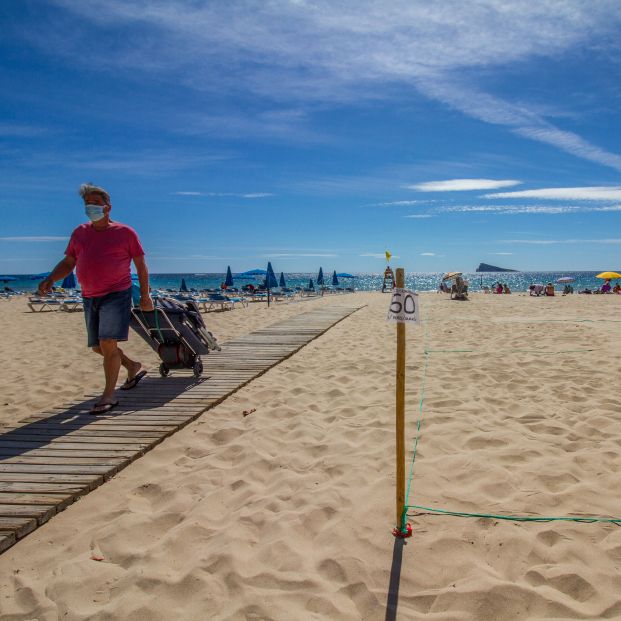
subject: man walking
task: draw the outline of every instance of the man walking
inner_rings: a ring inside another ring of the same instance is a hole
[[[76,267],[78,279],[82,289],[89,348],[103,356],[105,386],[102,396],[92,410],[91,414],[100,414],[108,412],[118,404],[114,393],[121,365],[128,371],[127,381],[120,388],[124,390],[134,388],[146,373],[141,363],[128,358],[118,346],[118,342],[127,340],[128,336],[132,302],[130,264],[133,259],[140,285],[140,308],[144,311],[153,311],[153,304],[149,294],[149,277],[143,249],[136,233],[131,227],[110,220],[111,203],[109,194],[102,188],[87,183],[80,186],[79,193],[84,201],[86,214],[90,221],[77,227],[72,234],[63,258],[55,267],[48,277],[39,284],[39,293],[44,295],[52,289],[54,282],[65,277]]]

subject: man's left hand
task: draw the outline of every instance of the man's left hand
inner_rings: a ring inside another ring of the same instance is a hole
[[[149,297],[141,297],[140,302],[140,309],[145,312],[152,311],[154,310],[154,306],[151,298]]]

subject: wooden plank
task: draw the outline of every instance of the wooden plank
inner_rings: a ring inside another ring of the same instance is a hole
[[[24,504],[0,504],[0,518],[35,518],[41,525],[56,513],[56,507],[54,504],[48,505]]]
[[[33,464],[40,465],[44,464],[55,465],[60,465],[65,464],[73,466],[92,465],[106,465],[111,467],[116,466],[128,460],[126,457],[76,457],[64,455],[59,457],[57,456],[41,456],[19,455],[3,458],[0,462],[0,464]]]
[[[89,457],[124,458],[129,458],[135,454],[135,450],[110,451],[100,451],[95,448],[88,450],[58,449],[60,450],[41,448],[25,449],[21,448],[13,449],[0,448],[0,458],[6,458],[23,456],[34,457],[91,458]]]
[[[11,473],[58,474],[89,475],[98,474],[102,475],[108,473],[113,467],[104,465],[88,465],[84,466],[80,465],[56,465],[48,464],[44,465],[36,464],[18,464],[10,463],[8,464],[4,462],[0,464],[0,473]]]
[[[63,437],[59,438],[52,436],[43,436],[19,435],[12,438],[0,441],[0,449],[26,449],[24,450],[50,448],[56,450],[83,450],[87,448],[90,450],[112,451],[119,450],[127,450],[136,451],[151,445],[150,443],[142,441],[133,441],[126,439],[116,437],[94,436],[96,437],[82,436],[72,436],[68,438]]]
[[[19,539],[36,529],[38,525],[37,520],[32,518],[16,518],[0,517],[0,530],[13,532],[14,535]]]
[[[34,483],[47,483],[80,484],[93,489],[103,482],[103,476],[99,475],[71,474],[56,474],[34,473],[8,472],[3,472],[0,478],[1,483],[13,482]]]
[[[74,501],[75,495],[71,494],[49,493],[45,494],[39,493],[24,493],[6,492],[0,491],[0,505],[45,505],[56,506],[57,510],[61,510],[65,508]]]
[[[0,531],[0,554],[6,550],[13,545],[16,541],[16,536],[14,532],[4,531]]]
[[[0,483],[0,494],[5,492],[12,493],[28,494],[35,493],[43,493],[66,494],[76,497],[91,490],[82,484],[60,483],[29,482],[19,481],[5,481]]]

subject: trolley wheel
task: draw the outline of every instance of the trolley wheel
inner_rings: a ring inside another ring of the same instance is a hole
[[[201,376],[203,371],[203,365],[202,360],[198,357],[197,357],[194,364],[193,369],[194,376],[197,378]]]
[[[170,369],[163,363],[161,363],[159,367],[159,372],[162,377],[166,377],[169,375],[170,371]]]

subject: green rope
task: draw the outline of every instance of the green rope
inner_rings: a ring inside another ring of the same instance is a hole
[[[154,310],[155,328],[160,337],[163,345],[165,341],[165,340],[160,327],[158,314],[158,310],[156,306],[154,306]],[[148,326],[148,322],[146,322],[144,315],[144,311],[140,310],[142,317],[144,323]]]
[[[497,351],[474,349],[435,349],[425,350],[424,354],[433,353],[474,353],[497,354],[513,353],[518,352],[523,353],[546,354],[579,353],[590,352],[595,351],[595,349],[573,349],[552,351],[548,350],[521,349],[519,348],[510,348]]]
[[[621,525],[621,518],[585,517],[564,516],[558,517],[536,516],[502,515],[494,514],[460,512],[441,509],[437,509],[416,505],[406,505],[405,509],[417,509],[426,512],[438,513],[440,514],[461,517],[467,517],[486,518],[511,521],[528,522],[568,521],[590,523],[612,523]]]
[[[470,349],[432,349],[428,348],[429,336],[428,324],[435,320],[428,318],[421,318],[421,322],[424,326],[424,361],[420,392],[417,423],[410,469],[405,497],[405,503],[401,517],[400,530],[404,535],[407,531],[407,523],[408,509],[414,509],[432,513],[461,517],[473,517],[522,522],[534,522],[567,521],[583,523],[609,523],[621,525],[621,518],[585,517],[562,516],[558,517],[530,516],[507,515],[459,512],[408,504],[414,473],[414,469],[424,413],[424,404],[426,380],[430,356],[433,353],[470,353],[474,352],[493,353],[522,352],[540,354],[578,353],[596,351],[592,349],[581,349],[552,351],[521,349],[509,349],[498,352]],[[536,323],[572,321],[577,322],[594,322],[594,320],[583,319],[575,320],[548,320],[520,322],[521,323]],[[607,320],[613,322],[618,322],[618,320]],[[505,323],[519,323],[510,321]]]

